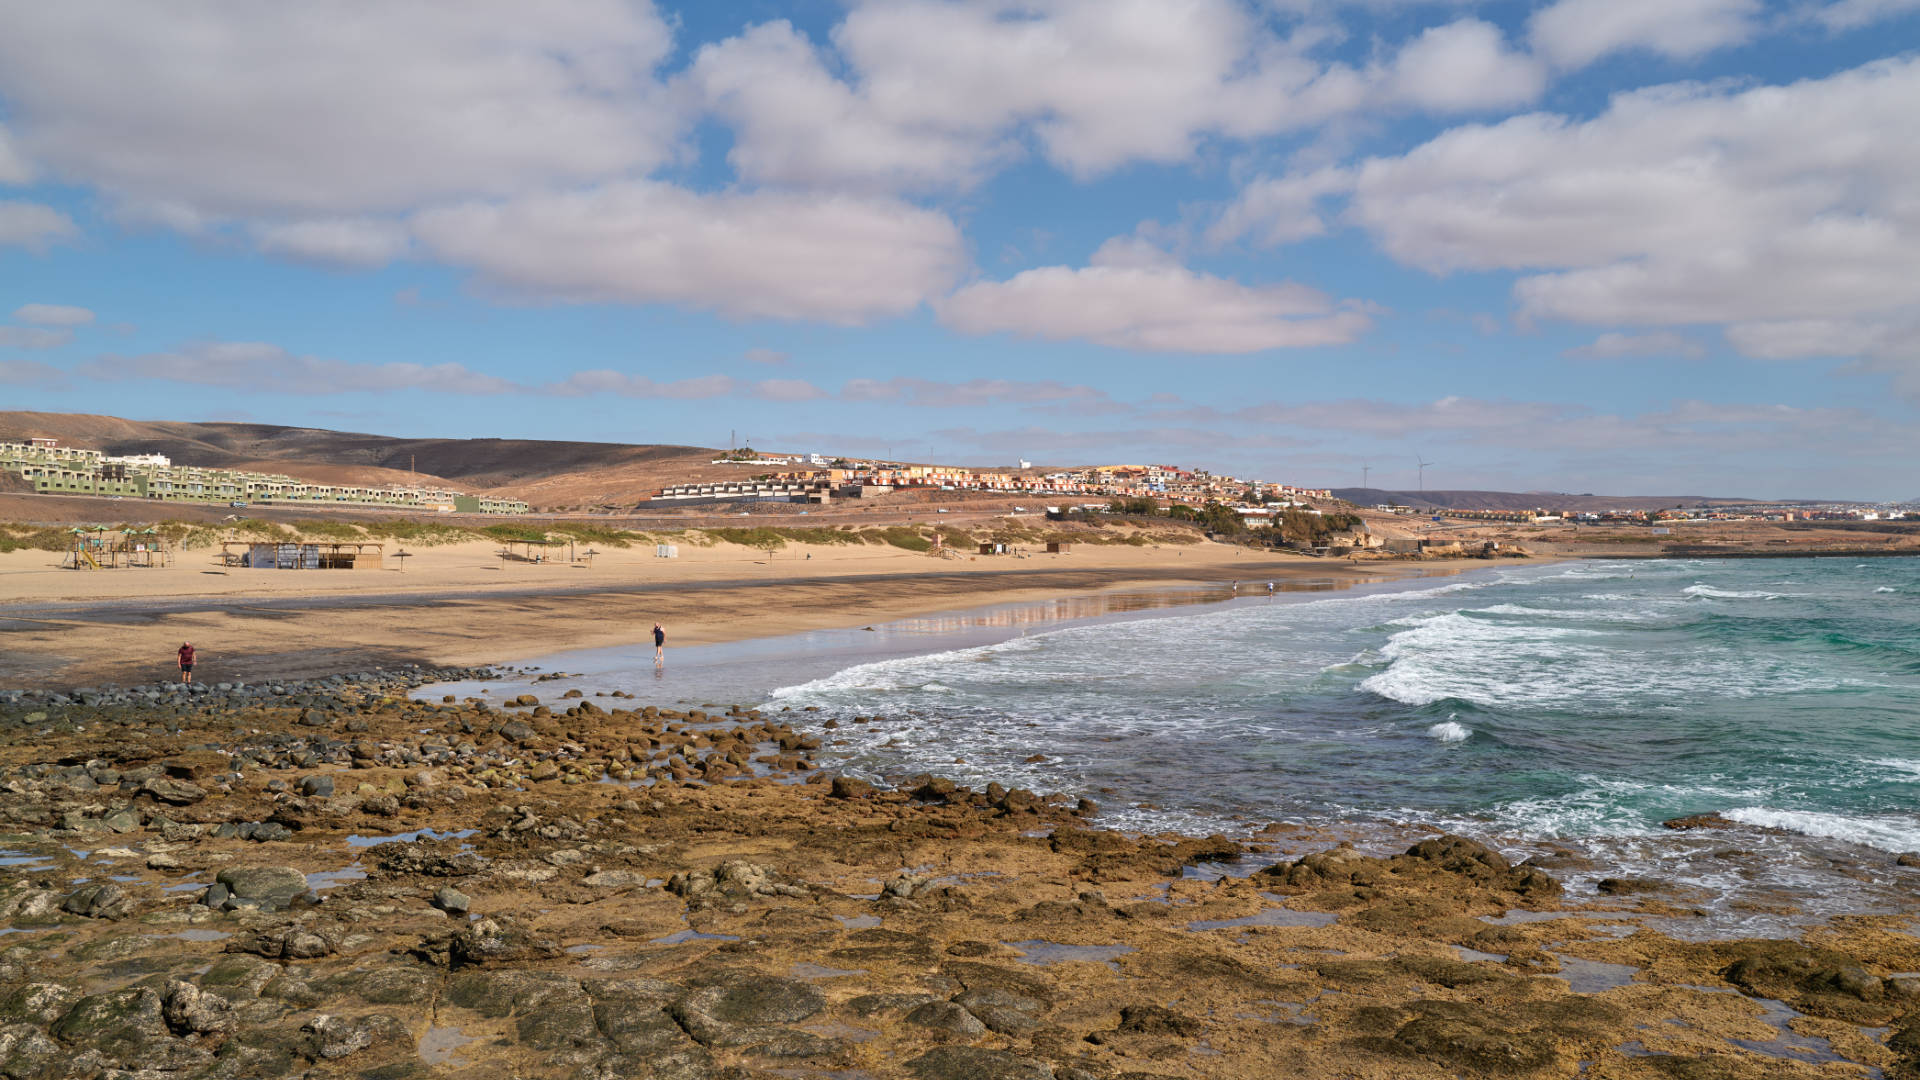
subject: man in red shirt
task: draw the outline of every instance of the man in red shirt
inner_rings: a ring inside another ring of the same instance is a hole
[[[192,674],[196,659],[194,647],[189,643],[183,643],[178,652],[178,659],[182,683],[190,684],[192,680]]]

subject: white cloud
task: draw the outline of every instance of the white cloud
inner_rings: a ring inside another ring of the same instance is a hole
[[[1920,10],[1920,0],[1840,0],[1817,10],[1814,17],[1832,29],[1838,31],[1856,29],[1882,20],[1896,17]]]
[[[454,5],[415,0],[323,7],[217,0],[180,7],[0,0],[0,85],[17,145],[52,174],[101,188],[137,204],[164,204],[212,214],[343,214],[410,207],[424,199],[510,194],[545,184],[588,182],[656,165],[672,154],[683,116],[652,75],[672,46],[670,29],[646,0],[574,0],[541,6],[537,18],[515,0],[474,0]]]
[[[700,50],[685,81],[736,133],[729,159],[743,178],[758,182],[887,190],[965,190],[1033,146],[1047,160],[1078,178],[1103,174],[1134,162],[1187,162],[1205,138],[1253,139],[1303,128],[1367,109],[1452,112],[1510,105],[1537,97],[1543,85],[1543,65],[1508,47],[1497,27],[1468,18],[1427,30],[1363,70],[1315,56],[1334,37],[1319,26],[1302,26],[1283,37],[1263,14],[1238,0],[893,0],[855,3],[824,50],[784,21],[766,24]]]
[[[1352,170],[1329,167],[1302,173],[1292,173],[1277,177],[1262,177],[1248,183],[1209,229],[1207,236],[1213,246],[1224,246],[1243,236],[1251,236],[1255,242],[1267,245],[1283,245],[1323,235],[1328,231],[1328,216],[1322,204],[1332,196],[1347,194],[1355,181]]]
[[[0,325],[0,348],[44,349],[60,347],[71,340],[71,331],[66,329],[53,329]]]
[[[1732,324],[1725,329],[1729,342],[1745,355],[1767,359],[1854,358],[1854,362],[1841,370],[1849,374],[1886,375],[1895,394],[1920,404],[1920,307],[1877,318],[1768,320]]]
[[[737,396],[784,402],[812,400],[828,396],[826,392],[802,380],[776,380],[748,381],[721,374],[712,374],[673,380],[657,380],[648,376],[602,369],[573,373],[564,379],[533,388],[538,392],[566,397],[607,395],[647,399],[701,400]]]
[[[95,320],[95,314],[91,310],[77,306],[30,303],[22,306],[14,311],[13,318],[21,322],[44,326],[72,327],[90,324]]]
[[[1878,62],[1822,79],[1745,90],[1683,83],[1620,95],[1602,115],[1583,123],[1541,113],[1454,129],[1399,157],[1370,159],[1359,166],[1348,218],[1370,230],[1392,257],[1433,271],[1502,269],[1547,270],[1516,282],[1521,315],[1626,326],[1817,318],[1850,318],[1920,305],[1920,201],[1912,197],[1912,177],[1920,172],[1920,140],[1886,137],[1907,125],[1920,94],[1920,59]]]
[[[80,373],[103,381],[162,380],[274,393],[322,394],[420,389],[449,394],[497,394],[516,389],[511,381],[473,371],[455,362],[428,365],[406,362],[372,364],[298,355],[268,343],[211,341],[170,352],[127,357],[107,356],[80,366]]]
[[[783,351],[762,347],[755,347],[747,350],[743,357],[750,362],[767,366],[785,366],[791,359],[791,355]]]
[[[1145,256],[1138,243],[1126,237],[1103,248],[1084,269],[1056,266],[1027,270],[1006,281],[970,284],[935,305],[942,323],[961,332],[979,334],[1003,332],[1052,340],[1081,339],[1119,348],[1196,353],[1245,353],[1277,348],[1344,344],[1357,338],[1371,323],[1365,311],[1353,305],[1337,306],[1321,292],[1295,283],[1252,287]]]
[[[1612,52],[1634,49],[1648,50],[1673,59],[1689,59],[1726,46],[1744,43],[1757,31],[1756,19],[1765,11],[1761,0],[1561,0],[1535,13],[1529,20],[1530,38],[1536,50],[1563,69],[1581,68]]]
[[[704,195],[661,183],[635,182],[564,194],[535,196],[500,204],[475,203],[422,213],[413,222],[418,240],[441,259],[473,268],[505,288],[572,302],[623,301],[678,304],[738,317],[764,317],[854,324],[906,312],[948,288],[966,263],[960,232],[946,216],[892,200],[768,192]]]
[[[1384,99],[1436,112],[1463,112],[1523,104],[1536,99],[1545,87],[1545,71],[1536,61],[1507,47],[1500,29],[1487,22],[1470,18],[1428,29],[1401,49],[1384,81]]]
[[[712,109],[731,123],[735,139],[727,158],[742,177],[775,183],[884,189],[941,189],[970,187],[982,177],[995,140],[989,131],[977,128],[957,130],[886,114],[886,108],[835,77],[811,42],[789,24],[781,21],[751,28],[739,36],[701,48],[687,76]]]
[[[255,226],[252,231],[260,251],[317,263],[350,267],[372,267],[382,265],[407,253],[409,241],[405,228],[394,223],[365,219],[330,219]]]
[[[0,184],[9,185],[24,185],[33,181],[33,170],[30,164],[19,150],[5,125],[0,125]]]
[[[958,408],[1010,404],[1068,404],[1086,406],[1103,406],[1111,401],[1106,393],[1090,386],[1065,384],[1057,381],[1026,381],[982,378],[955,383],[908,377],[897,377],[888,380],[852,379],[843,386],[840,396],[845,400],[861,402],[896,402],[907,405],[936,408]]]
[[[1577,358],[1606,359],[1629,357],[1678,357],[1697,359],[1705,355],[1706,350],[1698,341],[1668,330],[1642,334],[1608,332],[1600,335],[1590,344],[1568,350],[1566,355]]]
[[[40,204],[20,201],[0,201],[0,246],[17,246],[40,252],[54,242],[71,238],[79,234],[79,229],[67,215],[51,207]]]
[[[64,387],[66,383],[65,373],[58,369],[38,361],[0,359],[0,385],[52,387]]]

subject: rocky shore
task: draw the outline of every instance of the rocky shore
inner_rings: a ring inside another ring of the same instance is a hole
[[[1090,827],[1087,800],[917,777],[891,791],[819,768],[822,737],[866,718],[644,706],[621,695],[581,695],[543,706],[505,681],[485,700],[412,701],[419,686],[485,672],[408,667],[281,684],[101,689],[0,695],[0,1076],[12,1078],[313,1077],[795,1078],[971,1080],[1140,1080],[1151,1077],[1920,1077],[1920,955],[1909,915],[1841,918],[1794,941],[1678,942],[1640,924],[1662,902],[1631,889],[1569,897],[1548,864],[1515,864],[1468,838],[1435,835],[1399,852],[1361,852],[1308,829],[1273,827],[1243,839],[1127,835]]]

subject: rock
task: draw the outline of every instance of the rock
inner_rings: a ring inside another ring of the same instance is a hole
[[[1890,989],[1888,981],[1869,973],[1853,958],[1838,951],[1815,948],[1793,941],[1756,941],[1730,943],[1727,949],[1740,955],[1719,972],[1724,979],[1752,996],[1784,1000],[1805,1012],[1836,1019],[1862,1018],[1882,1011]]]
[[[551,941],[534,935],[531,931],[509,920],[483,919],[462,929],[452,937],[449,948],[450,963],[456,968],[522,963],[551,958],[561,954],[561,948]]]
[[[335,780],[333,776],[325,774],[317,774],[302,778],[299,785],[301,793],[309,797],[332,797],[335,791]]]
[[[1670,890],[1673,886],[1667,882],[1641,878],[1625,877],[1608,877],[1596,882],[1596,891],[1604,895],[1621,896],[1662,892]]]
[[[216,885],[225,887],[234,899],[252,902],[258,906],[272,910],[286,907],[296,898],[307,891],[306,875],[299,870],[284,866],[262,867],[231,867],[221,870],[216,877]],[[219,906],[212,903],[212,891],[210,887],[208,901],[210,906]]]
[[[734,971],[683,995],[670,1006],[671,1013],[697,1042],[714,1047],[741,1047],[765,1041],[769,1036],[766,1025],[792,1023],[813,1016],[825,1008],[826,996],[815,986],[801,980]]]
[[[162,1016],[162,999],[154,989],[143,985],[80,998],[49,1030],[61,1042],[99,1051],[111,1058],[127,1059],[136,1057],[153,1044],[171,1037]]]
[[[1056,1080],[1056,1074],[1049,1065],[1001,1051],[961,1046],[949,1046],[937,1048],[906,1063],[907,1071],[918,1080]]]
[[[941,1000],[930,995],[902,993],[879,993],[857,996],[846,1003],[847,1009],[862,1017],[914,1009],[921,1005]]]
[[[436,891],[432,900],[433,906],[452,915],[465,915],[471,906],[471,900],[467,895],[449,886],[443,886]]]
[[[1190,1039],[1199,1037],[1204,1030],[1200,1020],[1157,1005],[1126,1005],[1121,1012],[1121,1020],[1116,1030],[1124,1033]]]
[[[142,783],[138,791],[158,801],[172,805],[190,805],[204,800],[207,796],[206,790],[189,781],[164,777],[151,777]]]
[[[502,725],[499,729],[499,735],[520,747],[538,741],[539,737],[537,732],[529,725],[523,721],[515,720]]]
[[[529,772],[529,778],[537,782],[542,782],[554,780],[559,776],[559,769],[552,761],[542,761],[535,764]]]
[[[226,946],[226,951],[232,953],[244,952],[270,959],[314,959],[330,955],[337,951],[345,936],[344,930],[334,924],[309,926],[296,925],[272,929],[232,940]]]
[[[351,1019],[320,1013],[300,1029],[310,1038],[308,1055],[311,1059],[332,1061],[351,1056],[379,1043],[405,1040],[409,1037],[405,1025],[394,1017],[378,1014],[358,1019]]]
[[[1738,823],[1726,818],[1716,811],[1668,819],[1662,823],[1665,828],[1673,830],[1695,830],[1700,829],[1721,830],[1737,828]]]
[[[122,809],[108,813],[101,818],[101,823],[109,830],[117,834],[125,834],[138,831],[141,827],[139,815],[128,809]]]
[[[181,869],[184,865],[180,859],[173,855],[162,852],[156,852],[148,856],[145,864],[149,870],[174,870]]]
[[[651,979],[601,981],[592,987],[595,1019],[602,1034],[623,1054],[655,1053],[675,1047],[694,1048],[691,1039],[665,1010],[665,1006],[681,994],[683,989],[674,984]]]
[[[119,885],[111,883],[82,886],[67,897],[61,906],[67,912],[89,918],[115,920],[124,919],[132,913],[133,901]]]
[[[29,1022],[46,1025],[65,1015],[82,996],[82,990],[58,982],[28,982],[0,1000],[0,1022],[10,1023]]]
[[[618,869],[601,871],[590,875],[583,879],[584,884],[595,887],[608,888],[627,888],[644,887],[650,879],[645,873]]]
[[[1037,1029],[1040,1025],[1038,1017],[1046,1010],[1043,1002],[998,986],[982,986],[966,990],[954,997],[952,1001],[968,1010],[990,1029],[1001,1034],[1018,1035]]]
[[[933,777],[926,780],[911,792],[914,798],[923,801],[944,803],[957,792],[957,786],[953,781],[945,778]]]
[[[1905,852],[1896,857],[1895,864],[1901,867],[1920,868],[1920,852]]]
[[[870,782],[858,778],[847,776],[835,776],[831,782],[830,797],[841,799],[863,798],[870,797],[875,790]]]
[[[1405,1050],[1475,1075],[1531,1072],[1549,1066],[1557,1057],[1551,1033],[1537,1031],[1517,1032],[1504,1031],[1472,1016],[1433,1015],[1413,1019],[1397,1030],[1391,1041]]]
[[[228,1001],[214,994],[205,992],[187,981],[173,980],[168,983],[163,1003],[162,1016],[166,1024],[176,1035],[201,1034],[226,1034],[236,1029],[238,1021]]]
[[[924,1003],[909,1011],[903,1019],[904,1023],[947,1034],[970,1038],[986,1035],[988,1029],[980,1020],[960,1005],[950,1002],[934,1000]]]

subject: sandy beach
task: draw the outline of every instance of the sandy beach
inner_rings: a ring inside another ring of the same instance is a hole
[[[19,551],[0,555],[0,688],[150,682],[171,678],[171,653],[184,640],[196,644],[204,677],[219,680],[290,678],[408,662],[462,664],[511,662],[564,650],[635,643],[647,638],[655,620],[665,624],[675,645],[695,645],[866,623],[940,611],[1126,587],[1238,580],[1258,588],[1266,581],[1369,580],[1433,570],[1408,564],[1351,564],[1217,544],[1081,545],[1064,554],[934,556],[880,545],[790,545],[773,553],[730,544],[680,545],[677,558],[657,558],[652,546],[603,550],[587,563],[502,561],[496,543],[472,542],[418,549],[403,567],[347,571],[285,571],[223,567],[208,550],[181,552],[172,568],[63,571],[51,552]]]

